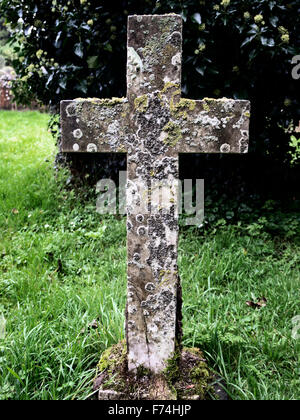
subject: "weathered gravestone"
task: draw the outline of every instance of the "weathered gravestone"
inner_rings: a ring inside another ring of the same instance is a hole
[[[62,138],[62,152],[110,152],[127,153],[128,169],[127,199],[128,265],[128,298],[126,324],[128,365],[129,371],[135,371],[140,365],[158,374],[165,368],[167,360],[174,354],[176,342],[180,342],[180,320],[181,306],[177,259],[178,229],[177,189],[178,185],[178,153],[246,153],[248,149],[248,137],[250,106],[249,101],[225,99],[190,100],[181,98],[182,38],[182,18],[176,15],[129,16],[128,28],[127,97],[120,99],[79,99],[61,102]],[[170,187],[162,207],[152,206],[149,197],[153,181],[164,182]]]

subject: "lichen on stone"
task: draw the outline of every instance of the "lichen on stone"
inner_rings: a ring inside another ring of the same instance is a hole
[[[182,352],[178,347],[173,357],[168,360],[166,369],[165,369],[164,374],[169,385],[169,386],[179,400],[184,399],[197,399],[202,400],[209,399],[209,393],[213,394],[213,389],[212,385],[213,379],[213,374],[209,369],[202,353],[198,348],[183,348]]]
[[[134,99],[135,110],[136,110],[141,113],[145,113],[147,111],[148,107],[148,97],[147,95],[143,95],[138,97]]]
[[[206,112],[210,112],[210,107],[206,101],[204,99],[203,104],[203,108]]]
[[[168,91],[172,89],[173,91],[176,90],[176,91],[179,90],[178,94],[181,95],[180,86],[178,83],[168,82],[166,82],[162,90],[160,91],[160,95],[163,95],[167,93]]]
[[[97,98],[76,98],[75,101],[78,102],[82,103],[87,102],[91,103],[95,105],[99,105],[103,106],[112,107],[119,104],[126,102],[126,98],[118,98],[114,97],[111,99],[105,98],[101,99]]]
[[[167,136],[163,141],[165,144],[172,147],[176,146],[178,142],[182,139],[182,135],[180,125],[173,122],[174,121],[170,121],[163,127],[163,132],[167,133]]]
[[[104,352],[97,367],[97,374],[94,383],[94,391],[101,390],[109,390],[108,392],[121,393],[123,399],[133,400],[137,399],[142,400],[157,400],[161,399],[176,400],[186,400],[197,399],[201,400],[210,399],[214,392],[214,388],[212,384],[216,379],[208,367],[203,354],[198,348],[185,348],[181,351],[179,344],[176,344],[176,349],[172,357],[167,360],[166,367],[161,374],[154,374],[150,369],[140,365],[135,372],[129,372],[127,368],[126,345],[124,341],[118,344],[111,347]]]
[[[175,96],[178,95],[178,91],[175,91],[172,96],[171,100],[170,101],[170,108],[171,112],[174,117],[179,118],[187,119],[188,117],[188,112],[191,112],[195,110],[196,106],[196,101],[188,99],[182,98],[179,101],[175,102],[174,101]]]

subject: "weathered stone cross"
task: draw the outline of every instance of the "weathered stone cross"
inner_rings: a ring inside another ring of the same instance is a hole
[[[178,329],[181,307],[177,261],[178,227],[177,191],[178,181],[178,153],[247,153],[250,111],[249,101],[224,99],[187,100],[181,98],[182,34],[182,20],[179,15],[171,15],[129,16],[128,28],[127,99],[79,99],[61,102],[62,138],[62,152],[125,152],[128,157],[127,211],[128,251],[128,294],[126,332],[128,349],[128,369],[134,371],[141,365],[157,374],[164,369],[167,361],[174,353],[177,339],[181,340]],[[167,182],[169,186],[169,197],[162,207],[152,208],[148,197],[153,181]]]

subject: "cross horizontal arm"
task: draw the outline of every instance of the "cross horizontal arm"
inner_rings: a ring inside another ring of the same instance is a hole
[[[78,99],[71,101],[61,101],[61,123],[62,137],[61,152],[94,152],[104,153],[109,152],[126,153],[125,139],[129,132],[129,118],[126,118],[129,112],[129,105],[127,99],[123,98],[116,98],[112,99]]]
[[[170,121],[164,128],[163,136],[165,142],[173,146],[178,153],[247,153],[249,141],[250,102],[245,100],[221,99],[211,99],[197,100],[181,99],[176,92],[170,100]]]

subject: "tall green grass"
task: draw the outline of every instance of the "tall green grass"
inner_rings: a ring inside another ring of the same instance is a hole
[[[84,399],[89,396],[97,362],[102,351],[123,338],[124,311],[126,295],[126,232],[125,221],[95,213],[95,200],[84,202],[77,199],[73,192],[63,189],[66,174],[55,174],[53,167],[55,148],[52,138],[47,132],[47,115],[33,112],[0,112],[0,324],[6,322],[6,331],[0,339],[0,399]],[[199,346],[205,353],[211,366],[225,378],[230,396],[234,399],[300,399],[299,365],[300,343],[292,338],[292,318],[300,313],[299,287],[300,271],[300,248],[295,244],[274,239],[266,234],[251,235],[237,226],[224,226],[217,233],[204,236],[193,228],[181,231],[179,264],[183,287],[184,345]],[[259,310],[247,306],[246,302],[263,296],[267,298],[267,306]],[[98,323],[97,330],[88,325],[96,319]]]

